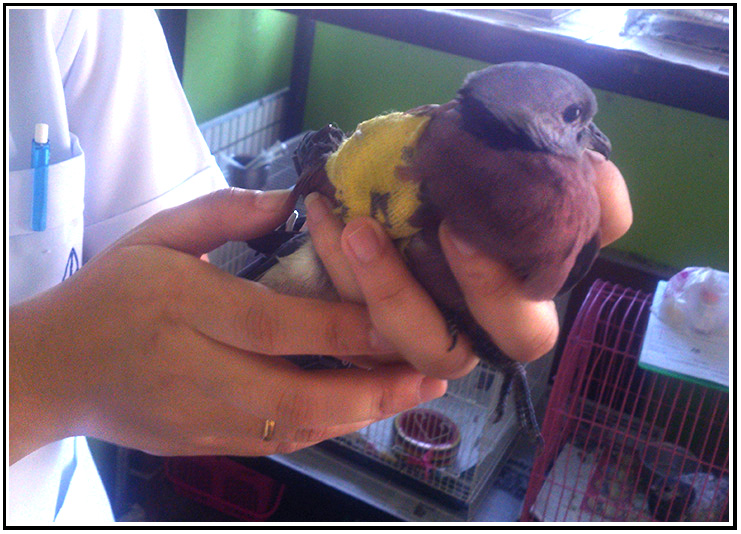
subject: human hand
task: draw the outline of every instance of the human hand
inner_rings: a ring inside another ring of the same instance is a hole
[[[371,218],[355,218],[345,226],[330,213],[328,204],[316,194],[307,196],[308,220],[315,247],[341,294],[349,300],[366,302],[376,327],[380,333],[396,347],[404,358],[421,371],[432,376],[454,378],[465,375],[478,362],[466,337],[460,336],[456,345],[450,352],[450,334],[445,320],[430,297],[414,279],[380,225]],[[464,294],[470,311],[500,349],[511,358],[524,362],[537,359],[552,349],[557,340],[559,327],[554,301],[535,301],[527,298],[519,281],[505,266],[483,254],[453,232],[443,223],[438,234],[448,262]],[[616,166],[599,155],[590,151],[589,155],[596,172],[596,188],[600,198],[602,246],[609,244],[624,234],[632,223],[632,210],[625,182]]]
[[[373,328],[364,305],[321,301],[280,295],[259,284],[236,278],[198,258],[228,240],[245,240],[267,233],[283,221],[292,208],[287,191],[264,194],[242,190],[222,190],[152,217],[88,263],[72,277],[50,290],[10,308],[10,450],[12,463],[45,444],[71,435],[85,435],[157,454],[197,455],[210,454],[259,455],[288,452],[352,431],[444,394],[446,382],[426,377],[403,364],[348,370],[304,371],[276,356],[289,354],[370,355],[390,352]],[[266,419],[277,422],[272,440],[262,440]]]

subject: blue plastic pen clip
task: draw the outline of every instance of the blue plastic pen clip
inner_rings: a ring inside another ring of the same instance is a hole
[[[32,217],[31,226],[33,231],[42,231],[46,230],[47,214],[48,188],[48,170],[50,158],[50,144],[48,138],[48,125],[43,123],[39,123],[35,125],[34,136],[32,142],[32,158],[31,165],[34,170],[32,206]]]

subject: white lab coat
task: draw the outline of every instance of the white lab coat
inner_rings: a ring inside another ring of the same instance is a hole
[[[162,31],[153,9],[131,8],[121,10],[9,9],[9,141],[8,220],[9,296],[12,305],[62,281],[86,261],[124,233],[158,211],[227,185],[199,132],[171,62]],[[10,524],[61,522],[86,524],[113,520],[111,510],[84,438],[72,438],[46,446],[9,467],[6,521]],[[47,225],[44,232],[31,231],[31,142],[35,123],[48,123],[51,148]]]

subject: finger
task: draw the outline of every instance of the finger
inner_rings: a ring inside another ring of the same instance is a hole
[[[354,303],[332,302],[279,294],[258,283],[232,276],[208,264],[198,261],[188,271],[191,279],[176,282],[186,287],[180,291],[174,290],[178,296],[169,310],[173,315],[203,334],[222,343],[242,349],[271,355],[316,354],[346,357],[353,355],[380,354],[392,353],[394,349],[374,329],[365,307]]]
[[[554,301],[532,301],[525,297],[518,280],[503,266],[480,252],[456,235],[443,222],[439,234],[442,247],[451,268],[464,294],[467,305],[476,320],[490,335],[495,344],[512,359],[525,362],[539,358],[553,348],[557,339],[559,326]]]
[[[363,302],[363,297],[360,288],[347,259],[340,247],[340,239],[344,226],[340,219],[332,214],[329,202],[326,198],[317,193],[312,193],[305,198],[307,209],[307,222],[314,247],[338,292],[344,300],[356,302]]]
[[[350,266],[348,259],[341,249],[340,242],[344,225],[341,220],[332,213],[331,205],[327,199],[318,193],[312,193],[306,197],[305,201],[307,208],[307,223],[312,236],[313,245],[340,296],[344,301],[363,303],[364,299],[358,282]],[[393,346],[374,331],[372,335],[378,346],[388,347],[388,351],[380,357],[371,355],[348,355],[345,359],[355,365],[366,369],[370,369],[384,363],[389,363],[400,360]]]
[[[596,175],[595,186],[600,200],[601,216],[600,222],[602,243],[603,247],[613,242],[626,233],[632,224],[633,214],[628,190],[623,177],[619,170],[611,161],[605,160],[602,156],[591,151],[587,151],[594,168]]]
[[[124,238],[125,244],[147,244],[163,246],[199,256],[214,249],[228,241],[242,241],[263,235],[271,231],[284,222],[293,209],[295,199],[290,190],[258,191],[233,188],[228,188],[200,197],[180,206],[161,211],[135,229]]]
[[[353,369],[305,371],[287,361],[241,351],[213,342],[202,336],[195,336],[188,345],[194,353],[209,354],[211,360],[219,365],[196,365],[190,371],[191,380],[204,400],[211,397],[214,401],[202,403],[215,409],[207,429],[211,432],[226,435],[231,430],[245,437],[262,437],[263,428],[255,426],[255,422],[275,421],[275,427],[269,436],[278,440],[299,442],[318,441],[332,436],[327,435],[345,425],[381,420],[443,395],[447,387],[446,381],[423,375],[405,364],[390,365],[372,371]]]
[[[451,337],[448,326],[432,299],[413,277],[388,237],[377,222],[369,218],[358,218],[349,222],[343,232],[341,246],[360,285],[373,322],[378,331],[417,369],[426,374],[439,377],[454,378],[464,375],[474,367],[478,361],[471,351],[470,341],[461,336],[451,350]]]
[[[268,440],[262,439],[265,421],[252,418],[250,421],[251,431],[237,435],[231,433],[225,434],[218,434],[211,432],[195,437],[189,449],[184,452],[181,448],[175,452],[179,455],[219,455],[262,456],[276,454],[289,454],[301,449],[315,445],[323,441],[352,433],[362,429],[375,422],[374,420],[329,427],[321,430],[313,430],[309,432],[298,433],[309,436],[319,436],[319,438],[311,441],[291,441],[274,436]]]
[[[287,441],[316,441],[326,439],[331,427],[381,420],[443,395],[447,387],[447,381],[425,376],[406,365],[390,365],[373,371],[354,369],[305,371],[298,369],[292,372],[275,373],[267,379],[264,389],[273,394],[256,397],[254,388],[249,392],[243,392],[241,398],[252,402],[258,402],[256,415],[262,418],[276,420],[275,437]]]

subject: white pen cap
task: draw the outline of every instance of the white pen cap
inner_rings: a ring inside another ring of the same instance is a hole
[[[48,137],[49,125],[44,123],[37,123],[35,126],[34,141],[38,143],[43,144],[48,142]]]

